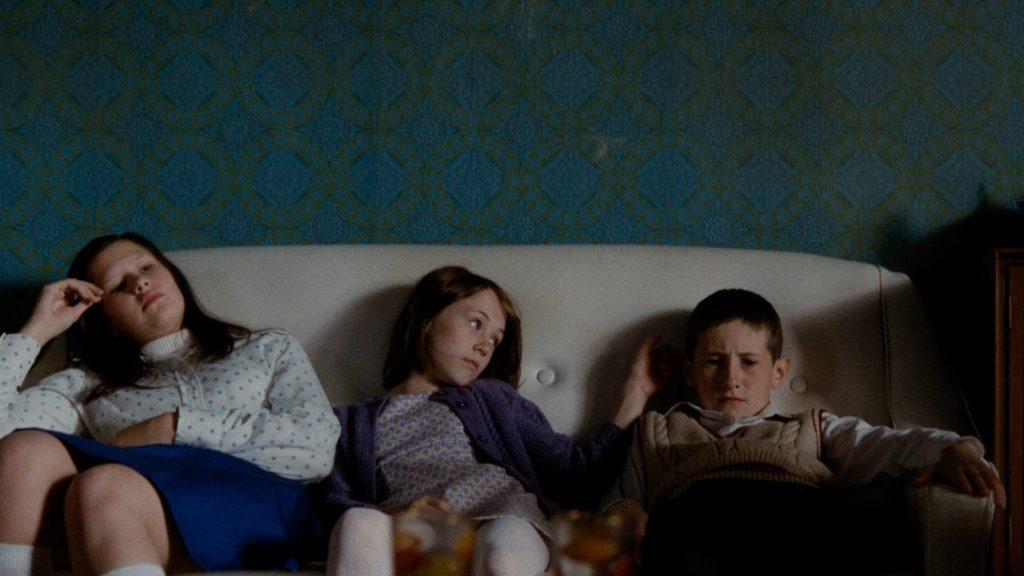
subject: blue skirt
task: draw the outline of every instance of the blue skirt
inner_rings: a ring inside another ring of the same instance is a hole
[[[64,444],[80,470],[106,463],[117,463],[130,467],[149,480],[159,493],[191,559],[205,571],[248,570],[297,570],[312,546],[323,541],[322,529],[312,516],[308,488],[300,482],[285,479],[244,460],[213,450],[185,446],[158,444],[124,448],[107,445],[83,437],[48,431]]]

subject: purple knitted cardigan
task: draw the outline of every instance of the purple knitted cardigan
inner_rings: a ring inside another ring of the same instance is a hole
[[[631,433],[610,423],[603,424],[593,440],[585,445],[577,445],[571,437],[554,431],[540,409],[503,381],[482,378],[466,386],[447,386],[432,394],[430,399],[447,405],[462,421],[476,456],[480,461],[501,466],[530,492],[538,495],[545,512],[550,513],[552,506],[593,508],[610,487],[621,470],[629,447]],[[317,488],[321,520],[328,531],[344,511],[353,507],[374,507],[387,496],[375,475],[377,419],[389,398],[378,397],[359,404],[335,407],[334,411],[342,426],[332,472]]]

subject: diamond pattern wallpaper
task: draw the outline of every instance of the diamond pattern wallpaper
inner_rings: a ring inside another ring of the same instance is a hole
[[[150,236],[166,249],[224,245],[314,243],[645,243],[750,247],[804,251],[881,263],[883,245],[909,245],[971,214],[981,203],[1012,208],[1024,194],[1024,3],[1017,0],[590,0],[0,0],[0,286],[28,286],[62,275],[72,253],[90,236],[132,229]]]

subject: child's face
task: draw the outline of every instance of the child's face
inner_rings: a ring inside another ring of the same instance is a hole
[[[423,376],[430,382],[436,385],[446,384],[465,385],[476,379],[491,361],[492,355],[504,336],[506,320],[498,299],[493,290],[487,289],[457,301],[444,308],[430,323],[427,330]]]
[[[773,361],[768,348],[768,330],[753,327],[740,320],[734,320],[713,327],[702,334],[695,348],[693,357],[687,368],[688,381],[695,389],[701,406],[706,409],[722,412],[738,418],[756,415],[767,406],[772,390],[782,385],[789,363],[786,357]]]
[[[87,270],[87,277],[103,290],[102,309],[114,329],[141,345],[181,329],[183,322],[185,305],[184,298],[169,269],[145,248],[129,240],[118,240],[103,250],[92,261]]]

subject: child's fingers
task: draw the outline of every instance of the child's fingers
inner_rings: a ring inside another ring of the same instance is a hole
[[[946,481],[956,489],[965,494],[973,494],[981,496],[987,495],[987,486],[984,493],[980,493],[974,479],[977,478],[974,468],[961,466],[957,466],[950,469],[947,473],[943,474]]]
[[[930,464],[921,469],[913,479],[912,484],[919,487],[928,483],[934,475],[937,467],[937,464]]]
[[[955,477],[955,486],[965,493],[972,494],[976,493],[975,479],[977,478],[976,469],[970,466],[961,466],[956,468]]]
[[[73,293],[79,294],[86,299],[99,298],[102,294],[102,290],[93,283],[82,280],[71,278],[66,278],[52,283],[43,288],[52,290],[62,294]]]
[[[972,469],[967,473],[971,479],[976,494],[980,496],[985,497],[992,493],[996,505],[1002,508],[1005,507],[1006,501],[1005,489],[995,470],[989,466],[983,464],[981,467]]]
[[[996,506],[1005,507],[1006,499],[1005,489],[994,467],[982,458],[977,447],[968,442],[956,442],[943,450],[940,462],[925,467],[913,478],[914,486],[921,486],[930,481],[935,474],[955,489],[963,493],[976,495],[983,498],[992,495]]]
[[[965,473],[965,468],[958,466],[945,466],[940,470],[937,463],[926,466],[916,475],[912,481],[913,485],[919,487],[926,485],[938,474],[941,479],[958,491],[969,494],[975,493],[972,483]]]
[[[968,469],[963,473],[970,486],[970,492],[981,497],[987,497],[990,492],[989,486],[979,470],[975,469]]]
[[[90,303],[96,303],[102,299],[103,291],[97,286],[89,282],[77,280],[73,280],[65,291],[66,295],[69,290],[78,296],[80,300]]]

